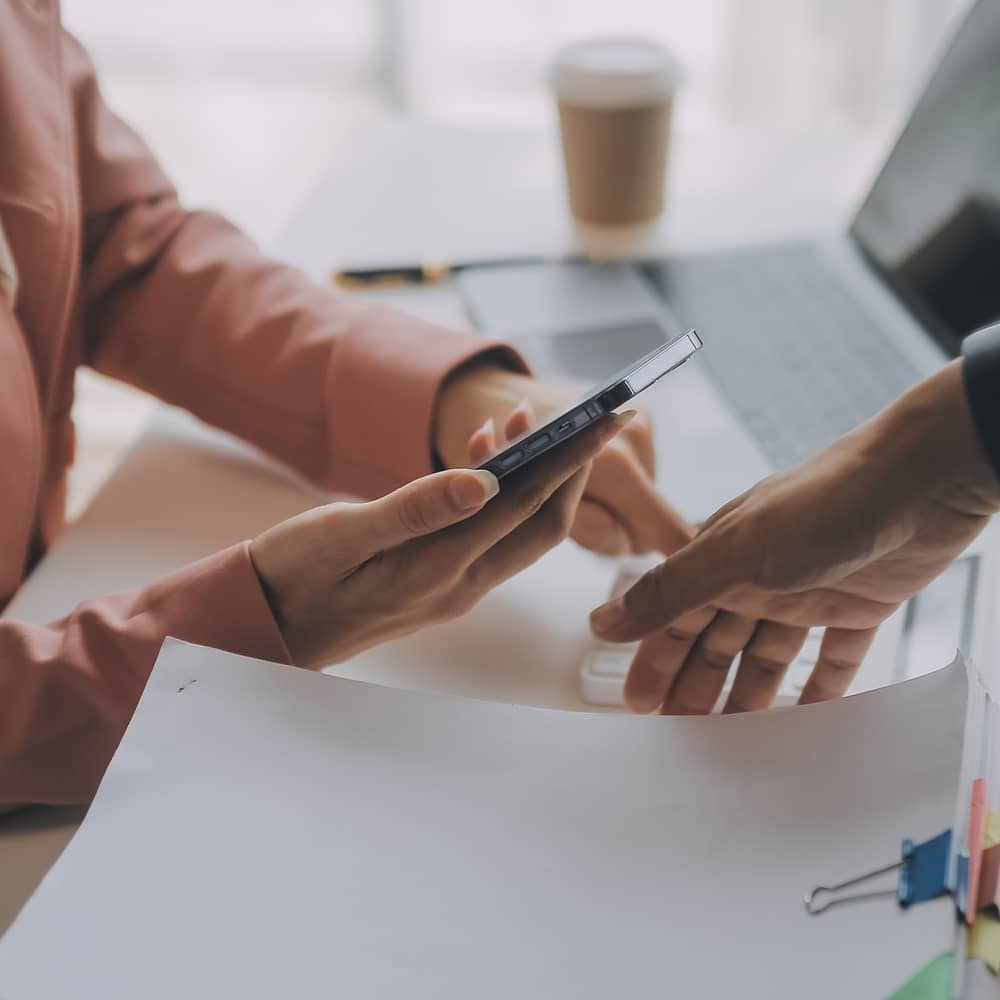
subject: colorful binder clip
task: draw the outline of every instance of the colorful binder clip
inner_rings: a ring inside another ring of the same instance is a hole
[[[804,899],[806,910],[811,915],[817,915],[836,905],[852,902],[895,896],[902,907],[936,898],[946,893],[954,893],[956,880],[951,871],[952,844],[953,832],[949,829],[923,843],[915,844],[910,840],[902,841],[901,860],[836,884],[816,886]],[[900,872],[896,888],[877,889],[843,894],[843,891],[863,884],[895,870]]]

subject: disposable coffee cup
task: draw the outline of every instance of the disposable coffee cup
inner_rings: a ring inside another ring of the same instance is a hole
[[[661,213],[663,206],[669,130],[673,98],[681,78],[678,64],[664,48],[645,39],[611,38],[578,42],[558,52],[552,63],[548,80],[557,102],[570,207],[575,217],[584,223],[631,224],[651,220]]]

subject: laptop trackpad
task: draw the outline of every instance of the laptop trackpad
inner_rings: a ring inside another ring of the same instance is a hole
[[[470,317],[479,328],[516,343],[539,376],[578,379],[589,384],[606,379],[617,370],[650,352],[668,338],[663,326],[664,311],[656,295],[632,265],[618,263],[597,265],[581,264],[528,265],[469,270],[458,274],[457,287]]]
[[[607,329],[657,319],[663,314],[658,296],[633,265],[625,263],[574,263],[493,267],[467,270],[459,273],[456,280],[458,291],[471,318],[480,328],[505,338],[530,337],[539,334],[553,335],[591,329]]]
[[[661,325],[649,321],[619,327],[584,330],[571,335],[509,337],[510,341],[523,353],[535,372],[539,376],[565,380],[570,379],[583,381],[587,386],[607,380],[616,371],[647,354],[664,343],[666,335]]]

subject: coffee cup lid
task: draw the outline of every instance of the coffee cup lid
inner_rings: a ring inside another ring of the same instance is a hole
[[[599,107],[630,107],[655,102],[672,93],[680,81],[681,71],[678,63],[664,47],[645,39],[626,37],[609,37],[582,41],[569,45],[555,54],[549,73],[549,83],[558,98],[574,103]]]

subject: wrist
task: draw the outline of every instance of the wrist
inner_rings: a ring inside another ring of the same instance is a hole
[[[439,392],[432,427],[432,446],[435,454],[442,464],[449,467],[462,466],[468,462],[467,450],[469,438],[482,424],[487,417],[502,418],[511,412],[528,393],[528,386],[535,381],[531,376],[504,368],[496,359],[488,356],[475,359],[451,374]]]
[[[960,361],[954,361],[912,388],[873,421],[875,450],[890,449],[892,464],[900,486],[907,487],[915,500],[933,499],[963,514],[982,516],[1000,509],[1000,487],[978,435],[967,400]]]

